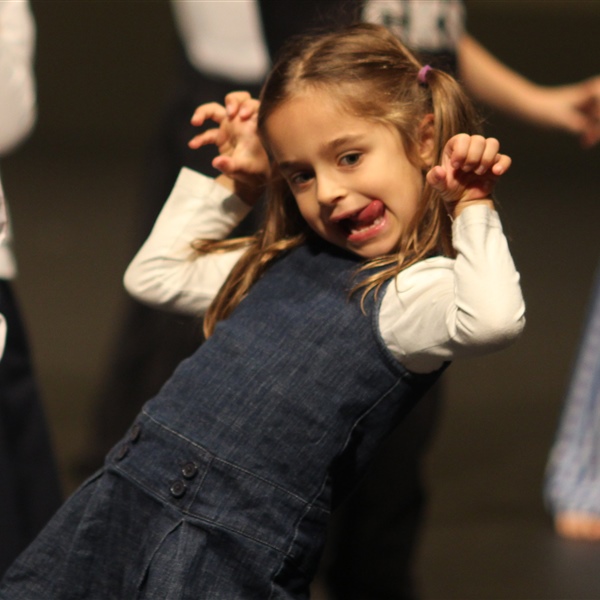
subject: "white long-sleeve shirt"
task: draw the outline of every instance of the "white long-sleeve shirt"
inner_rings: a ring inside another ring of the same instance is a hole
[[[33,68],[33,60],[35,40],[35,26],[29,3],[25,0],[0,1],[0,156],[4,156],[23,140],[33,127],[36,115],[36,98]],[[16,274],[16,265],[11,246],[11,237],[6,200],[0,179],[0,279],[12,279]],[[4,346],[6,327],[4,319],[0,314],[0,357]]]
[[[33,68],[33,61],[35,38],[35,26],[29,3],[25,0],[10,0],[0,2],[0,156],[7,154],[30,132],[36,118],[36,98]]]
[[[524,326],[524,303],[516,270],[497,213],[482,205],[467,207],[453,223],[453,242],[458,258],[437,257],[426,259],[402,271],[387,287],[382,300],[379,323],[382,338],[394,356],[409,370],[424,373],[437,369],[446,361],[493,351],[505,347],[519,336]],[[124,280],[127,291],[141,302],[177,312],[200,315],[206,310],[244,250],[198,256],[190,244],[196,239],[224,239],[249,211],[249,207],[214,180],[184,168],[150,235],[127,269]]]
[[[33,60],[35,37],[35,27],[29,4],[26,0],[11,0],[0,3],[0,156],[4,156],[28,135],[34,124],[36,113],[36,99],[33,69]],[[16,267],[10,244],[10,229],[6,202],[0,180],[0,278],[11,279],[16,275]]]

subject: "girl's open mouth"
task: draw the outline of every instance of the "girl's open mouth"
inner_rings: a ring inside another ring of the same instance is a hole
[[[373,200],[364,208],[353,215],[339,222],[346,232],[348,241],[355,243],[364,242],[378,234],[385,224],[385,206],[381,200]]]

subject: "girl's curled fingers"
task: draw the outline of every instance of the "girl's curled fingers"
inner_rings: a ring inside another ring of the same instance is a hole
[[[247,100],[251,99],[250,93],[246,91],[235,91],[231,92],[225,96],[225,103],[226,113],[229,118],[233,118],[237,115],[240,108]]]
[[[450,139],[446,144],[444,150],[444,156],[449,161],[452,168],[457,169],[461,169],[468,154],[470,142],[470,136],[467,134],[457,134]]]
[[[462,161],[461,170],[467,173],[475,171],[481,164],[482,158],[484,157],[487,145],[486,137],[478,135],[472,135],[474,136],[469,136],[468,145],[466,145],[466,154]]]
[[[446,187],[446,183],[447,174],[444,168],[440,166],[434,166],[427,172],[426,179],[427,183],[440,192],[445,191]]]
[[[227,116],[225,107],[217,102],[211,102],[209,103],[203,104],[197,107],[191,119],[191,123],[196,126],[200,126],[207,120],[211,120],[217,123],[221,123],[226,116]]]
[[[510,167],[512,163],[512,159],[508,155],[502,154],[497,154],[494,163],[491,168],[492,173],[497,176],[500,176],[507,172]]]
[[[497,139],[493,138],[484,138],[484,142],[485,142],[482,154],[478,165],[475,165],[474,172],[478,175],[482,175],[488,171],[497,161],[497,157],[499,156],[499,151],[500,145]]]
[[[260,103],[257,99],[249,98],[240,105],[238,112],[239,117],[244,121],[253,118],[257,118],[260,105]]]
[[[203,146],[211,144],[218,145],[221,141],[219,135],[221,130],[217,129],[209,129],[196,136],[189,141],[188,146],[193,149],[197,149]]]

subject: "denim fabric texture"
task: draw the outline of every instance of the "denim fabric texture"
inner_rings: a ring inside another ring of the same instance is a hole
[[[380,443],[440,374],[421,376],[409,373],[391,356],[378,335],[376,303],[367,301],[367,316],[360,311],[359,295],[349,296],[359,262],[355,258],[320,242],[299,247],[272,265],[230,317],[218,325],[214,335],[180,366],[155,398],[149,401],[125,438],[109,454],[103,472],[82,487],[8,573],[0,590],[1,600],[62,600],[74,598],[165,599],[193,598],[211,600],[308,598],[309,586],[317,568],[331,508],[350,493]]]
[[[597,269],[586,321],[556,438],[551,452],[547,469],[545,485],[545,498],[551,512],[580,511],[600,516],[600,263]]]

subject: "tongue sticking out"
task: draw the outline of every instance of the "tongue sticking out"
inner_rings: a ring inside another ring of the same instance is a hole
[[[373,222],[384,214],[385,208],[383,202],[379,200],[372,200],[370,204],[353,217],[352,221],[356,224],[363,225],[367,225]]]

